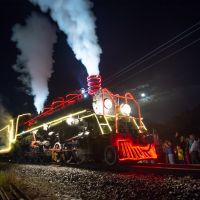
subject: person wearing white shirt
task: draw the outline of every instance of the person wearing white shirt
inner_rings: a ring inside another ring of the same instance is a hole
[[[199,146],[200,141],[197,139],[192,135],[191,134],[190,138],[193,139],[192,145],[191,146],[189,150],[190,155],[192,164],[198,164],[200,163],[199,160],[198,153],[200,149],[200,144]]]

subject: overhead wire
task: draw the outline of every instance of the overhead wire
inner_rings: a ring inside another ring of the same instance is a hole
[[[131,63],[127,66],[119,71],[108,78],[104,80],[104,85],[108,84],[109,83],[115,79],[119,77],[133,69],[157,55],[164,51],[170,47],[174,45],[187,37],[200,29],[200,27],[198,27],[195,29],[191,31],[190,30],[196,26],[200,24],[200,21],[198,21],[198,22],[188,28],[184,31],[179,34],[163,44],[151,51],[142,57],[135,61]],[[191,32],[188,32],[189,31]],[[185,36],[182,36],[183,35]],[[179,38],[180,37],[182,38]],[[175,42],[172,42],[173,41]]]
[[[146,67],[145,67],[139,71],[138,71],[133,74],[132,74],[125,79],[122,80],[118,82],[114,86],[118,85],[124,82],[125,82],[131,78],[132,78],[138,74],[146,70],[151,68],[155,65],[156,65],[165,60],[173,56],[187,48],[191,46],[200,41],[200,38],[197,39],[182,47],[175,51],[160,59],[152,64],[151,64]]]

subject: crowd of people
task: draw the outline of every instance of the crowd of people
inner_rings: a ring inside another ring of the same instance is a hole
[[[191,134],[187,137],[185,137],[176,132],[175,137],[170,140],[166,140],[157,146],[157,149],[160,163],[161,162],[163,162],[171,164],[200,164],[200,138],[193,134]]]

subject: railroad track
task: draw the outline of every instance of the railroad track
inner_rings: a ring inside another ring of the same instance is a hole
[[[4,187],[0,187],[0,200],[31,200],[30,197],[29,197],[15,185],[14,184],[10,184],[6,189]]]
[[[160,164],[162,163],[156,164],[141,164],[143,163],[137,164],[128,164],[118,165],[111,167],[106,166],[101,163],[91,165],[93,164],[86,163],[86,164],[79,165],[71,164],[64,165],[54,164],[49,165],[49,166],[62,167],[72,167],[81,169],[85,169],[99,171],[107,171],[119,173],[137,173],[146,174],[165,175],[185,176],[191,176],[195,178],[200,178],[200,165],[196,165],[188,164],[190,165],[176,164]]]

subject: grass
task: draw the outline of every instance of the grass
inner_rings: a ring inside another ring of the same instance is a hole
[[[4,187],[5,188],[10,184],[12,183],[13,184],[17,186],[20,186],[21,185],[19,180],[16,175],[13,169],[12,168],[11,164],[4,162],[0,162],[0,187]]]
[[[12,171],[0,171],[0,187],[7,187],[8,185],[12,183],[17,185],[19,184],[17,184],[18,182],[18,181],[15,175]]]

